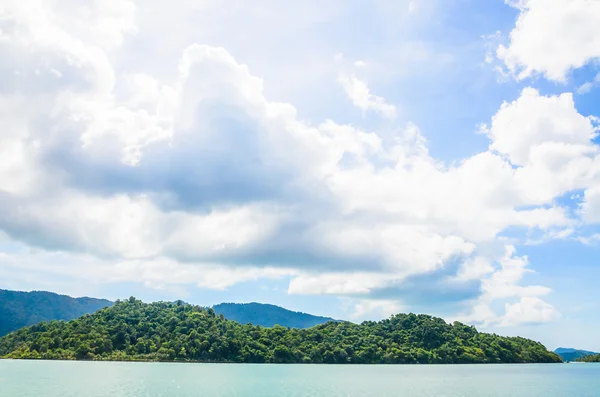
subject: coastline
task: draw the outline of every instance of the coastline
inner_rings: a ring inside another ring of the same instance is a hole
[[[593,364],[595,363],[575,362],[526,362],[522,363],[510,362],[488,363],[312,363],[308,362],[304,363],[262,363],[242,362],[220,361],[177,360],[161,360],[139,359],[126,360],[92,359],[58,359],[36,358],[14,358],[0,357],[0,361],[43,361],[47,362],[51,361],[66,362],[106,362],[129,363],[158,363],[181,364],[207,364],[230,365],[257,365],[261,366],[282,365],[307,365],[330,366],[485,366],[508,365],[512,366],[519,365],[549,365],[570,364],[574,363],[579,364]]]

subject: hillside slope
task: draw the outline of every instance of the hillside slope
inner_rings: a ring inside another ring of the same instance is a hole
[[[81,315],[94,312],[99,309],[112,305],[111,301],[86,297],[80,298],[74,298],[49,292],[39,291],[27,292],[4,290],[0,289],[0,337],[18,329],[44,321],[57,320],[71,320],[81,316]]]
[[[212,307],[217,314],[221,314],[226,318],[242,324],[248,324],[259,325],[265,327],[272,327],[276,325],[292,328],[308,328],[335,320],[331,318],[311,315],[306,313],[292,311],[275,305],[257,303],[256,302],[243,304],[233,303],[221,303]]]
[[[580,362],[596,363],[600,362],[600,354],[592,354],[590,355],[586,355],[578,358],[573,361]]]
[[[0,338],[0,357],[9,358],[124,360],[298,363],[505,363],[561,362],[560,358],[539,343],[519,337],[511,338],[477,332],[475,328],[460,323],[448,324],[441,319],[425,315],[399,314],[378,322],[365,322],[359,325],[346,322],[331,322],[306,329],[289,329],[278,326],[271,328],[240,324],[215,314],[214,310],[178,303],[161,302],[146,304],[132,297],[125,301],[117,301],[113,306],[68,322],[43,323],[22,329]]]

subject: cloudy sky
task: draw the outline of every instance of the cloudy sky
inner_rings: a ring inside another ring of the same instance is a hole
[[[474,324],[483,330],[531,337],[553,348],[564,345],[598,350],[600,257],[600,64],[600,0],[332,0],[328,1],[230,0],[1,0],[0,13],[0,288],[27,290],[38,289],[115,299],[134,295],[145,300],[179,299],[207,306],[224,301],[274,303],[292,309],[349,320],[380,319],[399,312],[427,313]]]

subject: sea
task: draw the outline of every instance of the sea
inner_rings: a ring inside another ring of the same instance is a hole
[[[38,361],[0,360],[0,397],[7,397],[185,397],[207,396],[283,397],[325,396],[346,397],[396,396],[414,397],[600,397],[600,364],[485,365],[292,365],[157,363]]]

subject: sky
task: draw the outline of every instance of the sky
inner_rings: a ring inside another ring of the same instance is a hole
[[[597,283],[600,278],[600,0],[337,0],[323,1],[110,0],[1,0],[0,11],[0,289],[47,290],[70,295],[119,299],[133,295],[146,301],[182,299],[200,305],[256,301],[351,321],[378,320],[400,312],[426,313],[474,325],[482,331],[533,338],[553,349],[561,346],[600,351]]]

